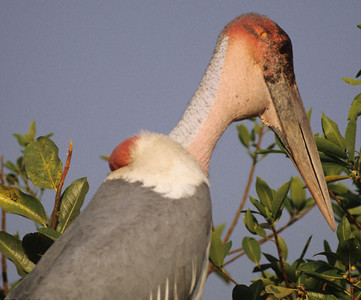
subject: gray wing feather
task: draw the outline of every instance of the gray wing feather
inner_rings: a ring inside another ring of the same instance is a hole
[[[88,206],[46,253],[35,268],[14,290],[7,299],[151,299],[191,299],[199,293],[203,268],[206,264],[205,257],[209,244],[211,223],[211,206],[208,187],[205,183],[198,187],[196,193],[191,198],[171,199],[165,198],[138,183],[130,183],[118,179],[104,182]]]

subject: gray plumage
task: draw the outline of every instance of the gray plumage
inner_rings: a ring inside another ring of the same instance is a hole
[[[88,206],[59,239],[54,244],[42,258],[36,267],[9,295],[8,299],[156,299],[160,289],[160,299],[193,299],[199,287],[194,285],[194,280],[199,286],[202,267],[209,261],[205,255],[210,238],[211,220],[211,206],[208,186],[204,183],[198,187],[194,196],[180,199],[165,198],[136,182],[130,183],[120,179],[105,181],[101,186]]]

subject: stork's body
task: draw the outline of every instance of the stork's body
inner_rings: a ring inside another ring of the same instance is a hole
[[[140,142],[132,158],[139,166],[130,165],[111,173],[99,189],[90,203],[67,231],[56,243],[56,247],[51,247],[36,268],[23,282],[12,297],[16,298],[20,296],[27,299],[187,299],[202,290],[200,275],[208,260],[204,260],[208,245],[211,231],[211,206],[208,187],[208,180],[197,163],[184,148],[167,137],[158,134],[144,133],[139,138]],[[180,181],[179,177],[188,179]],[[126,169],[132,168],[135,172]]]
[[[207,266],[211,224],[211,211],[207,178],[208,166],[215,144],[228,125],[234,121],[257,116],[275,131],[290,157],[300,172],[331,228],[335,226],[326,186],[313,136],[297,88],[293,71],[291,43],[286,33],[269,19],[255,14],[249,14],[235,19],[221,33],[212,59],[198,89],[180,121],[168,137],[143,133],[122,143],[114,150],[110,160],[112,171],[85,210],[44,256],[37,266],[11,294],[9,298],[90,299],[199,299],[202,293]]]

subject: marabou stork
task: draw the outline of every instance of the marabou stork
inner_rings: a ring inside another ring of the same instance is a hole
[[[211,229],[211,206],[208,187],[207,171],[212,152],[220,136],[232,122],[257,116],[277,134],[287,153],[300,173],[329,225],[334,231],[335,225],[328,193],[313,135],[297,87],[294,74],[291,42],[287,34],[276,24],[266,17],[255,14],[246,14],[235,19],[226,26],[219,37],[214,54],[195,94],[180,121],[168,136],[145,132],[126,140],[114,149],[109,162],[112,170],[89,204],[63,235],[56,241],[42,258],[36,267],[9,295],[7,299],[180,299],[200,299],[203,292],[207,268]]]

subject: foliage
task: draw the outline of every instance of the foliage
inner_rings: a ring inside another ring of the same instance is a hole
[[[79,214],[87,192],[89,188],[86,177],[73,181],[61,194],[65,178],[70,165],[72,150],[71,141],[67,155],[67,160],[63,170],[63,164],[58,155],[59,150],[55,143],[50,139],[51,134],[35,138],[36,134],[35,122],[32,122],[28,133],[22,135],[18,133],[14,134],[21,149],[21,156],[14,162],[8,161],[4,162],[1,156],[1,162],[0,205],[2,209],[3,224],[0,233],[0,251],[16,265],[17,273],[22,277],[26,276],[34,267],[44,253],[52,244],[66,229],[69,225]],[[36,223],[36,232],[29,232],[21,239],[17,235],[12,235],[6,232],[5,222],[5,213],[18,214]],[[46,189],[53,191],[55,202],[54,209],[49,219],[41,201]],[[4,282],[4,292],[7,293],[7,282]],[[3,260],[3,270],[7,268]]]
[[[315,205],[313,198],[307,198],[302,180],[296,176],[277,189],[271,188],[262,178],[257,178],[255,184],[257,197],[248,196],[253,208],[238,211],[239,215],[243,215],[244,225],[252,236],[245,236],[242,241],[242,247],[236,250],[228,249],[230,233],[220,245],[222,231],[216,230],[218,237],[217,248],[211,252],[211,261],[213,263],[212,253],[223,252],[222,247],[226,247],[228,255],[222,258],[223,265],[217,264],[214,269],[224,278],[237,282],[225,269],[227,265],[245,254],[255,265],[253,272],[259,273],[259,278],[253,281],[250,286],[243,284],[236,284],[232,296],[234,300],[247,299],[357,299],[361,298],[361,212],[360,208],[361,200],[360,155],[361,149],[356,150],[356,139],[357,119],[361,112],[361,94],[358,94],[352,102],[347,118],[347,126],[344,135],[341,134],[337,124],[323,113],[321,118],[322,134],[316,134],[315,138],[328,185],[335,217],[338,224],[336,232],[338,243],[337,249],[331,249],[328,242],[324,240],[324,251],[314,254],[310,259],[307,252],[313,236],[309,237],[295,261],[288,261],[288,248],[280,233],[307,214]],[[252,159],[254,165],[270,154],[285,153],[281,144],[277,140],[265,149],[260,149],[260,141],[264,133],[263,127],[253,120],[253,127],[250,131],[245,125],[237,126],[240,142],[246,149]],[[266,242],[274,243],[277,256],[262,251],[260,246]],[[283,227],[279,227],[278,223],[286,211],[290,218]],[[361,84],[361,80],[344,78],[343,80],[352,85]],[[253,170],[251,170],[250,179],[253,175]],[[276,150],[275,145],[280,148]]]

